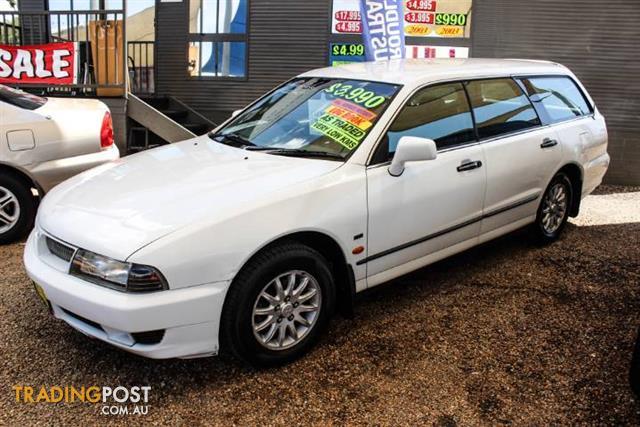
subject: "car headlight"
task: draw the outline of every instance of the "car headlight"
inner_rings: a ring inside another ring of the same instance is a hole
[[[133,292],[148,292],[157,291],[168,289],[166,281],[162,274],[154,267],[132,263],[123,262],[88,251],[82,249],[78,249],[73,258],[70,269],[70,274],[84,279],[99,285],[122,291]]]

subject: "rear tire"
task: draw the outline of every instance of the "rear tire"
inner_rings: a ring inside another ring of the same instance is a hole
[[[568,176],[562,172],[554,176],[543,195],[537,212],[536,219],[533,227],[534,235],[541,244],[548,244],[558,239],[566,224],[572,207],[574,194],[572,184]]]
[[[220,332],[222,352],[229,352],[236,357],[256,367],[266,367],[286,364],[302,356],[311,349],[327,326],[335,305],[335,287],[333,278],[326,259],[318,252],[308,246],[295,242],[287,242],[267,249],[255,256],[236,276],[227,294],[221,318]]]
[[[25,238],[33,227],[37,208],[36,200],[31,192],[31,187],[19,179],[12,175],[2,174],[0,177],[0,244],[7,244]]]

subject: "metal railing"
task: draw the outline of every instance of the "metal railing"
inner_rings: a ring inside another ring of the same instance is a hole
[[[128,57],[130,89],[134,94],[148,95],[155,93],[155,43],[152,41],[129,41],[127,44],[127,51]]]
[[[9,45],[20,44],[21,38],[21,28],[19,24],[19,19],[15,20],[13,16],[9,16],[5,22],[4,16],[0,15],[0,44],[7,44]]]
[[[48,11],[26,12],[0,11],[0,44],[19,46],[43,44],[55,42],[76,42],[78,50],[76,65],[77,83],[62,85],[46,85],[20,82],[19,86],[32,89],[42,88],[45,92],[65,93],[74,95],[83,94],[106,96],[116,96],[126,90],[127,56],[124,43],[126,39],[125,10],[84,10],[80,11]]]

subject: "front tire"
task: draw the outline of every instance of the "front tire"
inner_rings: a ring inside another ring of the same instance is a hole
[[[294,241],[269,248],[255,256],[240,272],[234,280],[227,294],[221,319],[220,331],[222,352],[226,351],[254,366],[263,367],[282,365],[299,358],[315,344],[327,325],[335,307],[335,290],[334,281],[326,259],[318,252],[307,246]]]
[[[544,193],[537,212],[536,220],[534,226],[534,232],[539,242],[543,244],[548,244],[558,239],[564,228],[568,219],[574,198],[572,184],[568,176],[561,172],[554,176]]]
[[[25,237],[33,227],[36,211],[36,202],[31,192],[30,187],[23,182],[12,175],[0,175],[0,244],[12,243]]]

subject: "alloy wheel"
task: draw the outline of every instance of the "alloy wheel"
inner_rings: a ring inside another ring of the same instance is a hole
[[[310,273],[299,270],[292,270],[274,277],[260,292],[253,307],[252,318],[253,333],[260,344],[268,349],[278,351],[290,348],[301,342],[313,328],[319,317],[322,301],[322,292],[318,282]]]
[[[566,185],[562,183],[557,183],[551,187],[545,196],[543,203],[541,221],[542,227],[545,233],[552,234],[556,232],[560,227],[566,215],[568,207],[568,189]]]
[[[4,187],[0,186],[0,234],[6,233],[8,231],[16,225],[20,216],[20,206],[17,198],[11,191]]]

